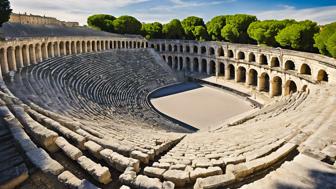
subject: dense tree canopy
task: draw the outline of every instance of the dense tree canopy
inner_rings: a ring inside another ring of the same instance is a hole
[[[257,21],[250,24],[248,30],[248,34],[250,37],[258,42],[258,44],[264,44],[270,46],[278,46],[278,44],[275,39],[275,36],[283,29],[288,25],[289,25],[295,22],[294,20],[284,20],[280,21],[276,20],[267,20],[263,21]]]
[[[230,15],[226,17],[226,24],[221,31],[221,36],[226,40],[230,42],[234,42],[245,43],[250,42],[249,35],[248,37],[247,30],[248,28],[251,23],[257,21],[257,20],[256,16],[250,15],[241,14],[237,14],[235,15]]]
[[[149,23],[140,23],[136,18],[129,16],[123,16],[116,18],[110,15],[98,14],[100,15],[93,15],[88,18],[88,25],[95,28],[105,31],[123,34],[141,34],[147,39],[163,38],[172,39],[187,39],[203,41],[210,40],[221,41],[225,41],[237,43],[261,44],[274,47],[280,47],[290,49],[312,52],[317,52],[317,48],[321,54],[336,57],[336,22],[320,27],[314,22],[308,20],[299,22],[292,20],[272,20],[258,21],[256,16],[243,14],[217,16],[213,18],[205,25],[203,19],[195,16],[186,17],[182,22],[176,18],[163,25],[159,22]],[[3,6],[0,11],[7,12],[3,10],[10,10],[8,1],[4,0],[0,0],[1,6]]]
[[[195,16],[191,16],[186,18],[181,22],[183,28],[185,32],[185,37],[188,39],[196,39],[196,36],[194,35],[195,31],[195,29],[197,26],[201,26],[205,27],[205,25],[203,19]]]
[[[315,34],[319,32],[319,28],[316,23],[308,20],[300,22],[299,22],[288,26],[279,32],[279,33],[276,37],[276,41],[282,46],[286,48],[291,48],[297,50],[309,51],[310,52],[314,51],[314,40],[313,38]]]
[[[142,25],[137,19],[131,16],[121,16],[119,17],[113,21],[113,25],[114,29],[115,32],[121,34],[139,34],[141,33],[141,29]]]
[[[168,23],[164,25],[163,26],[162,32],[165,37],[165,38],[172,39],[183,39],[185,35],[184,30],[180,21],[181,20],[175,19],[174,19]]]
[[[93,15],[89,17],[88,16],[87,22],[90,27],[98,28],[99,29],[103,31],[114,32],[112,23],[116,18],[114,16],[103,14],[96,14],[98,15]]]
[[[326,55],[331,55],[331,54],[327,48],[327,44],[329,40],[336,32],[336,22],[333,22],[333,23],[326,25],[322,27],[320,33],[319,33],[314,36],[315,44],[314,46],[318,48],[320,53]],[[330,47],[329,48],[330,50]]]
[[[155,23],[143,23],[142,26],[141,31],[142,35],[147,39],[160,38],[164,37],[162,35],[162,27],[163,27],[161,23],[157,22],[153,22]]]
[[[206,24],[206,25],[209,36],[211,40],[213,40],[218,41],[223,39],[221,35],[221,31],[224,26],[226,25],[226,16],[217,16],[213,18]]]
[[[2,24],[8,21],[10,17],[11,12],[12,14],[12,9],[10,7],[10,2],[7,0],[0,0],[0,26],[1,28]]]

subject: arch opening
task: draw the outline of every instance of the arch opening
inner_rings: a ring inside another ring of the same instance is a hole
[[[229,78],[230,80],[234,80],[235,78],[235,69],[233,65],[231,63],[228,67],[229,71]]]
[[[246,81],[246,69],[243,67],[238,67],[237,74],[237,82],[240,82],[245,83]]]
[[[280,67],[280,62],[278,57],[272,57],[271,62],[271,67]]]
[[[266,56],[263,54],[261,54],[259,60],[260,65],[268,65],[268,61]]]
[[[249,71],[249,80],[248,85],[254,86],[256,87],[258,83],[258,74],[256,70],[252,69]]]
[[[295,68],[295,65],[293,61],[289,60],[288,59],[285,63],[285,70],[293,70],[294,72]]]
[[[238,54],[238,59],[240,60],[244,60],[245,58],[245,53],[244,53],[240,51]]]
[[[317,77],[317,81],[322,82],[328,82],[328,75],[326,71],[324,70],[319,70]]]
[[[250,54],[249,52],[249,62],[256,62],[255,54],[251,52]]]
[[[259,90],[265,92],[269,92],[270,86],[270,79],[268,74],[266,73],[262,73],[264,74],[261,74],[259,87]]]
[[[224,76],[225,74],[225,64],[221,62],[220,61],[219,68],[219,74],[218,72],[219,76]]]
[[[289,80],[286,82],[285,89],[285,93],[286,97],[288,95],[294,94],[293,93],[297,92],[297,86],[295,82],[291,80]]]
[[[282,94],[282,80],[279,76],[275,76],[272,81],[272,96],[281,96]]]
[[[302,64],[300,70],[300,74],[309,75],[311,75],[311,70],[310,66],[306,64]]]

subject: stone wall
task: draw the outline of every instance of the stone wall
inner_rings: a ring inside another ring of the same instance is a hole
[[[52,17],[41,16],[37,15],[33,15],[31,14],[29,15],[25,13],[26,14],[20,14],[12,13],[10,17],[9,22],[16,23],[24,24],[39,25],[60,25],[70,27],[74,27],[79,26],[79,23],[77,22],[68,22],[57,20],[56,18]]]

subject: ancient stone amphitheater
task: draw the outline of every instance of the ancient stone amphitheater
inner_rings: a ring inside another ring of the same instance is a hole
[[[167,40],[145,40],[139,36],[117,35],[83,29],[64,29],[49,27],[9,24],[4,26],[6,40],[0,42],[1,85],[0,98],[1,123],[0,128],[0,188],[142,188],[160,189],[184,188],[336,188],[336,60],[322,55],[247,45],[232,44],[223,42],[206,42]],[[261,103],[263,107],[235,117],[213,129],[196,131],[155,110],[149,100],[152,92],[160,88],[181,82],[181,72],[184,78],[218,86],[222,83],[228,83],[231,91],[249,100]]]

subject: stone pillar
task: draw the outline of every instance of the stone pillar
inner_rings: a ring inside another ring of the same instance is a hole
[[[103,50],[102,48],[103,51],[106,50],[106,43],[107,42],[103,41]]]
[[[48,49],[47,45],[44,45],[44,48],[42,49],[43,53],[41,54],[45,54],[46,57],[44,58],[46,59],[50,58],[48,56],[48,51],[47,47]],[[43,59],[44,59],[43,55],[42,58]]]
[[[4,74],[5,72],[5,74],[9,72],[8,62],[7,57],[7,48],[4,48],[4,49],[3,53],[4,51],[3,58],[3,65],[1,66],[2,68]]]
[[[215,61],[215,65],[216,63],[215,67],[216,71],[215,69],[215,76],[218,77],[219,75],[220,63],[217,59],[217,61]]]
[[[59,43],[56,43],[56,49],[53,49],[57,52],[54,54],[57,54],[57,56],[60,56],[60,50]]]
[[[51,57],[55,57],[55,51],[54,53],[55,49],[54,51],[54,46],[52,42],[50,47],[51,49],[50,48],[51,53]]]
[[[79,42],[79,52],[80,54],[84,52],[83,51],[82,42]]]
[[[206,70],[207,75],[210,75],[210,68],[211,64],[210,66],[210,61],[207,61]]]
[[[239,68],[235,69],[235,80],[234,78],[235,82],[239,82],[238,81],[240,77],[240,72],[239,74],[238,69]]]
[[[12,51],[10,52],[12,60],[10,64],[11,64],[11,66],[12,70],[9,71],[16,71],[17,70],[16,63],[15,48],[12,48]]]
[[[19,50],[18,61],[18,68],[20,68],[24,67],[23,63],[23,59],[22,48],[23,47],[19,46]]]
[[[228,80],[230,79],[230,75],[231,73],[230,72],[229,65],[227,62],[225,65],[225,71],[224,76],[225,74],[225,79]]]
[[[30,58],[32,61],[29,63],[34,64],[36,64],[36,55],[35,48],[33,45],[32,52],[31,56],[32,55]]]
[[[38,49],[39,58],[38,62],[42,62],[43,61],[42,54],[42,49],[40,45]]]
[[[27,45],[25,49],[26,52],[24,53],[25,55],[25,57],[24,57],[27,62],[26,63],[27,67],[28,66],[31,64],[30,61],[29,47],[29,45]]]

